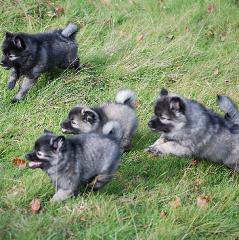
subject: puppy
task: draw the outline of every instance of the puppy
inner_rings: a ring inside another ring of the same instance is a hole
[[[135,134],[137,126],[137,118],[135,110],[135,104],[136,98],[134,93],[130,90],[123,90],[118,92],[114,103],[105,103],[99,106],[93,107],[91,108],[78,105],[72,108],[69,113],[67,118],[61,124],[62,131],[65,133],[70,133],[77,134],[91,132],[101,132],[104,125],[109,121],[116,121],[120,123],[123,132],[122,145],[123,148],[127,148],[130,144],[131,138]]]
[[[239,166],[238,162],[239,158],[239,135],[234,133],[230,123],[228,125],[228,120],[208,109],[201,104],[193,100],[190,100],[174,94],[169,94],[167,90],[163,89],[162,88],[160,96],[157,100],[154,110],[154,115],[147,125],[154,131],[162,133],[158,141],[145,150],[157,155],[166,154],[173,154],[179,156],[194,156],[200,158],[204,158],[215,162],[219,162],[223,163],[230,168],[236,171],[239,171]]]
[[[77,43],[75,42],[75,38],[78,28],[75,24],[70,23],[65,29],[61,29],[50,32],[34,34],[18,33],[14,33],[6,32],[5,38],[2,47],[3,56],[0,65],[6,69],[12,69],[8,82],[8,88],[12,90],[15,86],[18,79],[24,74],[25,78],[16,96],[11,100],[14,103],[22,99],[37,80],[42,72],[45,72],[57,67],[65,69],[68,68],[79,68],[79,59],[77,56]]]
[[[57,190],[51,201],[61,201],[71,196],[75,196],[79,193],[81,186],[88,184],[93,182],[93,190],[96,191],[100,189],[111,180],[118,166],[120,159],[120,145],[119,143],[122,136],[121,128],[118,123],[113,121],[107,123],[103,128],[103,133],[92,133],[73,136],[66,138],[63,136],[57,136],[47,130],[36,142],[33,152],[26,154],[26,157],[29,162],[29,168],[40,168],[47,173]]]

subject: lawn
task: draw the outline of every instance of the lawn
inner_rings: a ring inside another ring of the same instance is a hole
[[[0,69],[0,190],[0,239],[163,239],[239,239],[239,178],[223,165],[172,156],[162,157],[154,157],[142,150],[159,137],[148,129],[147,123],[153,112],[154,102],[162,87],[190,98],[196,99],[214,110],[219,111],[216,101],[216,94],[227,94],[239,104],[238,82],[239,78],[239,2],[234,0],[82,0],[63,1],[11,0],[1,1],[0,14],[0,39],[4,38],[5,31],[40,32],[63,26],[71,21],[80,25],[81,29],[77,36],[81,61],[84,67],[80,72],[69,70],[43,74],[36,85],[32,88],[24,101],[14,105],[9,102],[16,93],[18,86],[12,91],[7,90],[8,71]],[[47,176],[40,170],[21,169],[13,165],[12,160],[16,157],[24,158],[25,153],[31,150],[35,141],[45,128],[61,134],[60,124],[71,107],[78,103],[93,105],[106,101],[113,101],[118,89],[129,88],[137,93],[139,126],[130,150],[122,155],[120,167],[112,182],[98,193],[84,191],[76,198],[55,204],[48,202],[55,190]],[[34,215],[28,206],[33,198],[39,198],[42,205],[40,212]],[[203,207],[197,204],[197,198],[204,198]]]

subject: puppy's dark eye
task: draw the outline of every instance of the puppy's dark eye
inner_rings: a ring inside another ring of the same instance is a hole
[[[75,125],[78,124],[73,120],[71,120],[71,123]]]

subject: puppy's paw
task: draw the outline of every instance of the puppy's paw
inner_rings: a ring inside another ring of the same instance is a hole
[[[9,90],[11,90],[15,87],[16,83],[15,81],[9,81],[7,86]]]
[[[154,147],[152,146],[150,146],[146,148],[145,147],[144,152],[152,153],[150,154],[157,155],[162,155],[162,152],[158,150]]]
[[[64,198],[63,198],[57,194],[55,194],[50,200],[51,203],[54,203],[59,202],[64,200]]]

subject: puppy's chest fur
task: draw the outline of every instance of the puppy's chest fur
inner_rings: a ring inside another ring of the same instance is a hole
[[[71,164],[67,163],[69,164],[61,164],[53,166],[48,169],[47,168],[47,173],[49,176],[52,182],[58,190],[59,189],[75,189],[79,185],[80,181],[80,168],[79,164]]]

